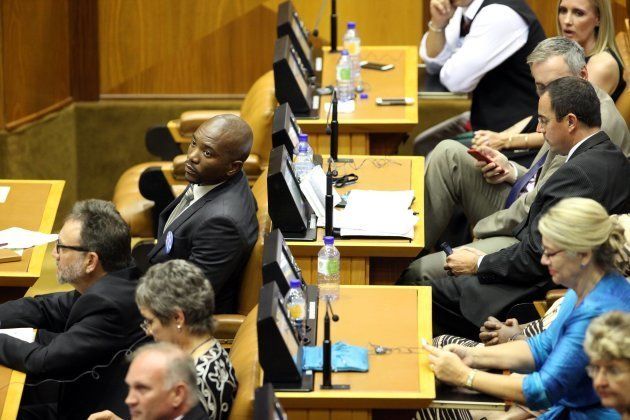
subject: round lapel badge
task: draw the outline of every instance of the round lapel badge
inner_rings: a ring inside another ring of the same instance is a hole
[[[172,231],[168,231],[166,236],[165,245],[165,250],[166,254],[169,254],[171,252],[173,243],[173,235]]]

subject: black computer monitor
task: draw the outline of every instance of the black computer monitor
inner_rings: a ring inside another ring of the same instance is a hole
[[[313,88],[309,83],[308,76],[301,65],[301,61],[288,36],[284,36],[277,39],[275,43],[273,67],[274,73],[274,77],[275,93],[278,103],[289,103],[296,116],[317,118],[319,105],[317,100],[313,101],[314,97],[318,99],[313,93]]]
[[[254,410],[254,420],[287,420],[288,418],[286,414],[275,395],[271,384],[265,384],[261,387],[260,387],[255,390]]]
[[[287,240],[315,241],[316,237],[315,215],[312,209],[301,192],[297,179],[293,171],[291,160],[285,147],[279,146],[273,148],[270,154],[267,179],[268,211],[274,227],[280,229]]]
[[[278,11],[277,28],[277,37],[288,36],[297,52],[304,67],[309,77],[315,76],[312,58],[312,47],[308,40],[308,31],[306,30],[295,9],[289,0],[279,5]]]
[[[272,128],[272,143],[273,147],[277,147],[283,145],[286,147],[290,156],[294,154],[294,150],[297,150],[301,129],[296,121],[290,106],[288,103],[284,103],[276,108],[273,119]]]
[[[279,288],[280,293],[285,297],[289,290],[291,281],[298,280],[302,283],[302,278],[300,270],[285,241],[282,234],[278,229],[274,229],[266,235],[264,243],[262,264],[263,282],[264,284],[272,282],[276,282]]]
[[[302,347],[296,335],[284,306],[284,301],[276,282],[264,284],[260,292],[257,319],[257,326],[259,361],[265,375],[264,381],[273,383],[274,389],[312,389],[312,375],[306,375],[302,370]]]

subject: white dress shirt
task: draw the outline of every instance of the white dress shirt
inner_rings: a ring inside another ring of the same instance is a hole
[[[419,51],[421,57],[427,67],[427,72],[431,74],[440,73],[440,81],[450,92],[470,92],[474,90],[484,75],[501,64],[521,48],[527,42],[528,34],[528,27],[525,21],[517,12],[505,5],[493,4],[485,7],[479,12],[484,0],[474,0],[467,8],[458,7],[453,16],[444,30],[446,41],[444,48],[437,56],[432,58],[427,56],[426,47],[426,40],[428,32],[423,35]],[[462,15],[473,21],[467,36],[460,38],[460,26]]]

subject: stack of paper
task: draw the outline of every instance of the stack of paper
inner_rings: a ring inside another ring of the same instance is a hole
[[[16,227],[11,228],[0,231],[0,242],[3,248],[14,249],[25,249],[55,241],[59,236],[55,234],[46,234],[34,231],[32,231]]]
[[[326,177],[321,166],[315,165],[308,173],[304,175],[300,183],[300,188],[317,217],[318,223],[324,224],[325,216]],[[333,189],[333,207],[341,202],[341,196]]]
[[[414,227],[419,219],[410,208],[414,196],[412,190],[397,191],[352,190],[347,200],[347,204],[339,219],[335,221],[334,225],[340,227],[342,236],[371,236],[402,237],[413,239],[414,235]]]

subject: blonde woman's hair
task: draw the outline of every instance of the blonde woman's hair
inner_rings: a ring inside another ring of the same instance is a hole
[[[625,235],[624,228],[618,220],[610,217],[603,206],[592,199],[575,197],[561,200],[547,211],[540,219],[538,228],[543,237],[552,242],[561,249],[575,253],[593,251],[595,263],[607,272],[615,270],[625,274],[629,272],[630,250]]]
[[[624,359],[630,362],[630,312],[613,311],[604,314],[593,320],[587,330],[583,347],[591,360],[601,360]]]
[[[596,38],[596,42],[593,51],[586,52],[588,57],[606,50],[607,49],[611,49],[618,58],[620,55],[615,40],[615,31],[610,0],[589,0],[595,9],[600,21],[599,26],[595,28]],[[557,31],[560,36],[562,33],[558,17],[556,23]],[[560,4],[562,0],[558,0],[556,11],[557,16]]]

